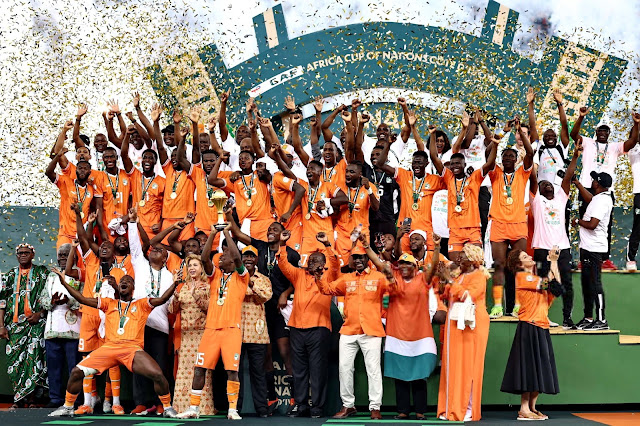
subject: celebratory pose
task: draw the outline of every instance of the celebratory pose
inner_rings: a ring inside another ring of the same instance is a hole
[[[114,366],[123,365],[132,372],[150,378],[154,383],[154,388],[164,407],[164,417],[175,417],[177,413],[171,406],[171,397],[168,383],[157,363],[142,348],[144,344],[144,328],[149,315],[155,307],[165,304],[170,298],[181,279],[180,275],[176,276],[170,288],[161,297],[132,300],[135,287],[134,279],[127,275],[121,278],[118,284],[119,299],[86,297],[67,283],[64,275],[59,269],[54,269],[68,293],[82,304],[103,311],[106,316],[105,327],[106,333],[105,344],[94,351],[73,369],[68,381],[64,405],[48,415],[51,417],[74,416],[73,405],[82,387],[82,381],[85,376],[99,374]]]
[[[518,315],[519,319],[500,391],[521,395],[521,405],[517,420],[545,420],[549,417],[536,410],[536,403],[539,393],[558,394],[559,388],[554,353],[549,330],[548,310],[554,298],[562,294],[562,285],[558,282],[559,272],[558,266],[559,250],[557,246],[549,252],[548,260],[551,264],[548,277],[543,278],[534,274],[535,260],[523,250],[511,250],[506,266],[516,274],[516,291],[520,293],[521,308]]]

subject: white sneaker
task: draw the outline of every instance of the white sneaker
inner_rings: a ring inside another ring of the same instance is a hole
[[[169,407],[164,410],[163,415],[164,418],[175,418],[179,415],[173,407]]]
[[[194,408],[190,406],[187,410],[181,413],[177,414],[176,418],[184,419],[191,418],[199,418],[200,413],[199,408],[199,407]]]
[[[556,323],[548,318],[550,328],[551,327],[558,327],[559,325],[560,324]]]
[[[103,403],[103,412],[104,414],[111,413],[112,411],[112,403],[110,399],[105,398],[104,402]]]
[[[230,409],[228,410],[227,419],[234,420],[242,420],[242,418],[238,413],[236,409]]]
[[[74,417],[74,406],[68,407],[64,405],[54,411],[48,414],[49,417]]]
[[[626,263],[626,270],[631,271],[637,271],[637,265],[635,261],[629,261],[627,262]]]

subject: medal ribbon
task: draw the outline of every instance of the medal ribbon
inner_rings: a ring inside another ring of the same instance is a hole
[[[177,193],[177,189],[179,181],[182,175],[183,171],[178,172],[180,173],[175,173],[174,180],[172,187],[172,191],[173,193]]]
[[[112,180],[109,173],[106,173],[111,189],[112,195],[117,204],[117,192],[119,185],[119,172],[116,176],[116,179],[115,186]]]
[[[162,269],[158,271],[158,275],[157,284],[150,263],[149,265],[149,269],[151,280],[151,296],[156,297],[160,296],[159,295],[159,289],[161,281],[161,277]]]
[[[503,172],[503,180],[505,185],[505,189],[507,193],[507,197],[511,197],[512,195],[511,186],[515,177],[515,171],[511,173],[511,177],[510,180],[507,180],[507,173]]]
[[[595,145],[596,143],[597,154],[596,161],[600,166],[604,163],[606,156],[609,144],[607,143],[606,142],[605,147],[602,152],[602,156],[599,148],[599,144],[596,140]]]
[[[326,166],[323,170],[323,181],[328,182],[330,182],[332,178],[335,173],[335,165],[334,167],[330,169],[328,178],[326,172],[328,168]]]
[[[269,248],[267,251],[267,268],[269,276],[270,276],[273,269],[274,269],[275,265],[277,262],[277,258],[274,252],[273,260],[271,257],[271,251]]]
[[[241,175],[241,178],[245,191],[248,200],[251,200],[252,194],[252,190],[254,186],[254,173],[251,173],[251,177],[249,186],[247,186],[244,175]]]
[[[76,194],[78,205],[80,209],[81,213],[82,212],[83,204],[87,196],[87,186],[85,183],[84,190],[84,194],[81,199],[80,194],[80,187],[75,179],[74,183],[76,190]]]
[[[17,279],[17,285],[15,290],[13,294],[14,296],[14,308],[13,323],[17,323],[19,319],[18,310],[19,310],[20,292],[20,286],[23,275],[18,267],[14,268]],[[25,299],[24,306],[24,315],[29,317],[32,313],[29,298],[31,290],[31,283],[33,272],[33,266],[26,275],[27,276],[26,289]]]
[[[226,298],[228,281],[229,281],[232,275],[232,273],[229,274],[223,273],[223,277],[220,280],[219,294],[218,299],[223,299],[223,295]],[[225,277],[226,274],[226,279]]]
[[[456,193],[456,202],[459,207],[461,203],[464,193],[465,184],[467,179],[466,174],[463,180],[462,179],[462,184],[459,190],[457,184],[458,179],[455,179],[454,182]]]
[[[317,194],[318,193],[320,184],[315,188],[311,188],[313,187],[309,186],[309,193],[312,193],[312,195],[310,194],[308,198],[308,214],[311,214]]]
[[[416,192],[415,179],[415,175],[412,171],[412,185],[413,199],[414,203],[417,203],[419,199],[420,193],[424,185],[426,177],[426,175],[423,177],[417,190]]]
[[[156,176],[155,174],[150,178],[149,182],[145,185],[145,178],[144,174],[142,177],[141,184],[142,191],[141,200],[145,200],[146,199],[146,195],[149,188]]]
[[[355,193],[355,195],[353,199],[352,200],[350,196],[351,194],[351,188],[348,192],[348,202],[349,200],[348,207],[350,216],[353,213],[361,187],[362,186],[358,187]]]
[[[121,300],[118,300],[119,325],[119,329],[123,329],[126,322],[127,316],[129,310],[133,300],[130,300],[127,304],[126,309],[125,307],[124,314],[122,311]]]

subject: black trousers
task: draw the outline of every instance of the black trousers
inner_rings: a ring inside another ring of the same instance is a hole
[[[251,387],[251,392],[255,410],[257,414],[262,414],[267,412],[267,382],[264,367],[267,351],[267,344],[243,343],[241,353],[239,375],[241,385],[240,388],[241,389],[238,402],[238,411],[242,410],[244,382],[244,360],[247,359],[249,366],[249,371]]]
[[[409,415],[412,411],[411,400],[412,395],[416,414],[425,414],[427,411],[427,381],[423,379],[416,380],[409,382],[395,379],[395,386],[397,409],[398,413]]]
[[[167,367],[168,353],[168,334],[162,332],[145,325],[144,338],[144,349],[158,364],[163,373]],[[154,389],[153,382],[144,376],[133,374],[133,396],[135,405],[142,405],[149,407],[160,403]]]
[[[611,244],[612,233],[613,215],[613,208],[610,214],[608,228],[608,237],[607,235],[608,241],[607,252],[602,254],[602,260],[608,260],[610,256]],[[579,206],[579,217],[583,218],[584,214],[586,211],[588,204],[584,200],[580,194],[578,194]],[[615,197],[612,191],[611,196],[615,206]],[[588,188],[588,191],[593,194],[594,192],[592,188]]]
[[[478,200],[479,202],[479,210],[481,221],[481,232],[483,245],[485,240],[485,234],[487,229],[488,223],[488,218],[490,206],[491,198],[491,194],[488,187],[482,185],[480,188]]]
[[[581,280],[584,302],[584,318],[593,318],[593,310],[594,304],[596,309],[596,314],[595,318],[601,321],[605,321],[605,300],[601,278],[601,266],[603,253],[590,252],[580,248],[580,260],[582,264]]]
[[[563,307],[563,320],[571,319],[573,304],[573,299],[574,295],[571,271],[571,266],[572,258],[570,249],[563,249],[560,253],[558,261],[558,267],[560,274],[560,280],[565,292],[562,297]],[[542,249],[534,249],[534,260],[537,266],[537,272],[538,276],[545,278],[547,277],[550,269],[550,262],[546,259],[550,250]]]
[[[631,232],[628,243],[627,250],[627,261],[635,261],[635,260],[640,242],[640,193],[634,194],[633,217],[633,223]]]
[[[308,408],[309,388],[311,388],[311,401],[314,408],[322,409],[326,400],[328,359],[331,331],[324,327],[317,327],[306,329],[290,327],[290,342],[292,358],[293,379],[294,385],[293,395],[296,403],[303,410]]]

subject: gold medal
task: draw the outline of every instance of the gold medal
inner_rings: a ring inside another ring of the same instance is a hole
[[[507,197],[506,200],[506,204],[508,205],[512,205],[513,203],[513,198],[511,197]]]
[[[214,204],[213,200],[208,200],[208,207],[213,207],[214,205]]]
[[[176,199],[177,198],[177,194],[176,192],[172,192],[170,195],[171,200],[172,199]]]
[[[419,207],[418,203],[413,203],[412,206],[411,206],[414,211],[417,211]]]
[[[140,200],[139,202],[139,206],[142,207],[144,207],[146,205],[146,201],[144,200]]]
[[[309,213],[308,213],[305,215],[305,219],[308,220],[312,219],[311,218],[311,214]]]
[[[218,298],[217,303],[218,306],[220,306],[224,305],[225,301],[225,298]]]
[[[80,214],[81,219],[84,219],[85,218],[85,214],[86,213],[82,212]]]
[[[120,328],[118,328],[117,333],[119,335],[123,335],[125,332],[124,328],[122,327]]]
[[[252,205],[252,201],[253,200],[249,199],[246,201],[246,205],[249,207],[253,206]]]
[[[456,205],[456,208],[455,206],[454,210],[459,213],[462,212],[462,207],[460,205]]]

